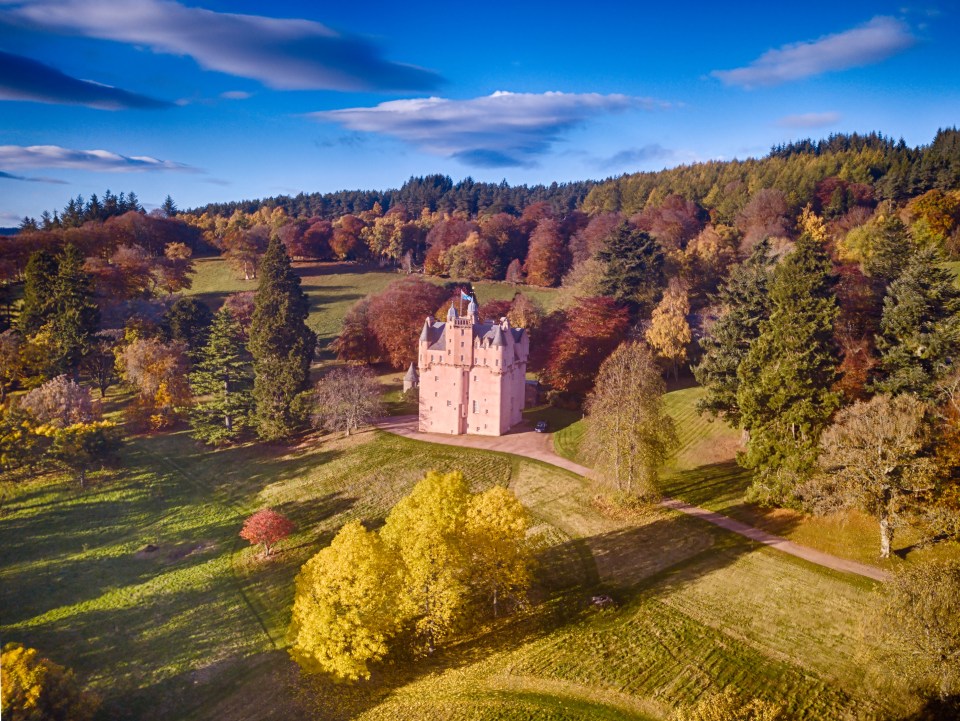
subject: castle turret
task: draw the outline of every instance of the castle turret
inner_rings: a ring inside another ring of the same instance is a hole
[[[403,379],[403,390],[405,393],[418,385],[418,375],[414,364],[412,361]]]

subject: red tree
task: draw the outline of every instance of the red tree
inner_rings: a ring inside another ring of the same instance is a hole
[[[567,254],[559,223],[551,218],[545,218],[539,222],[536,228],[530,237],[530,244],[525,266],[528,284],[548,287],[558,284],[567,265]]]
[[[583,396],[591,389],[600,366],[623,339],[629,326],[628,311],[609,297],[581,299],[576,307],[567,312],[561,326],[552,340],[541,378],[556,391],[576,396]]]
[[[239,535],[252,544],[261,544],[264,548],[265,555],[270,555],[272,546],[290,535],[295,528],[294,524],[283,515],[269,508],[264,508],[247,518]]]
[[[417,358],[417,340],[421,332],[425,318],[433,315],[434,311],[446,300],[448,291],[421,278],[408,276],[390,283],[381,293],[371,296],[368,314],[370,324],[380,346],[386,354],[391,365],[398,369],[405,367]]]

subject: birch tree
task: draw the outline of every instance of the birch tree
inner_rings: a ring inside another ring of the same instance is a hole
[[[665,386],[661,373],[649,349],[641,343],[628,342],[620,345],[601,366],[595,388],[587,400],[587,425],[586,446],[600,476],[611,481],[620,492],[652,500],[659,496],[658,469],[666,461],[677,442],[673,420],[666,413],[663,401]]]

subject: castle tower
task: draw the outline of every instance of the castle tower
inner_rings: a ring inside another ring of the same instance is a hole
[[[471,299],[465,316],[459,316],[454,305],[447,311],[446,322],[438,322],[429,317],[425,320],[418,344],[418,361],[420,388],[420,431],[453,434],[501,435],[521,420],[524,405],[526,365],[529,352],[529,338],[525,330],[511,328],[507,319],[480,321],[476,301]]]

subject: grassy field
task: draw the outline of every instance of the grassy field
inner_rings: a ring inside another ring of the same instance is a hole
[[[104,718],[286,718],[305,714],[319,718],[665,719],[673,708],[729,683],[784,704],[799,718],[872,718],[884,710],[900,712],[910,701],[890,677],[878,675],[884,694],[864,682],[863,664],[856,656],[860,622],[875,601],[868,581],[832,573],[766,549],[691,518],[663,510],[611,515],[595,502],[595,488],[585,479],[546,465],[504,455],[419,443],[375,431],[346,438],[311,439],[296,449],[244,447],[210,453],[181,433],[136,438],[123,450],[124,469],[103,476],[84,494],[53,477],[5,487],[0,536],[0,601],[3,639],[24,641],[70,665],[106,697]],[[476,487],[508,483],[536,517],[543,546],[534,605],[528,613],[480,633],[418,665],[387,667],[373,683],[346,691],[317,682],[301,682],[283,651],[294,576],[300,564],[328,541],[339,526],[354,517],[376,526],[385,512],[429,468],[465,468]],[[268,504],[295,519],[299,529],[270,560],[263,560],[236,535],[245,514]],[[591,593],[610,592],[621,603],[616,610],[594,611],[586,604]]]
[[[349,437],[309,437],[295,447],[253,445],[210,451],[181,432],[135,437],[123,448],[120,468],[101,474],[85,493],[54,475],[0,484],[0,633],[4,641],[21,641],[74,668],[105,699],[101,719],[412,719],[608,719],[667,720],[675,709],[729,684],[784,705],[796,719],[874,719],[903,716],[916,702],[887,669],[869,664],[870,643],[863,631],[877,598],[872,582],[810,565],[689,517],[663,509],[611,510],[591,481],[549,465],[501,454],[420,443],[372,430]],[[539,550],[533,603],[525,613],[482,627],[428,660],[383,665],[370,683],[344,687],[300,677],[284,651],[295,573],[345,522],[357,518],[376,528],[389,508],[430,468],[463,470],[476,488],[508,484],[532,513]],[[751,515],[811,545],[848,544],[851,555],[873,547],[871,531],[798,517],[785,524],[741,501],[748,479],[731,461],[739,438],[730,429],[694,415],[698,388],[673,391],[666,401],[680,428],[681,448],[665,475],[668,492],[737,516]],[[318,328],[333,328],[355,297],[387,285],[393,273],[359,274],[325,265],[322,272],[303,272]],[[294,520],[298,531],[265,560],[237,536],[244,517],[264,505],[277,508]],[[560,451],[576,459],[583,426],[579,413],[541,408],[528,411],[529,420],[548,420]],[[245,286],[219,260],[202,261],[194,291],[213,302]],[[403,411],[396,388],[401,374],[384,370],[392,411]],[[598,611],[588,601],[596,593],[609,593],[618,605]]]
[[[397,271],[375,271],[353,263],[295,263],[294,268],[301,277],[303,289],[309,297],[311,310],[307,324],[317,333],[321,348],[325,348],[339,332],[344,315],[355,302],[369,294],[381,291],[392,281],[402,277]],[[220,257],[197,259],[192,286],[186,293],[198,296],[215,309],[232,293],[257,289],[257,280],[245,280]],[[548,310],[552,308],[556,294],[555,289],[520,286],[495,281],[478,281],[473,284],[480,303],[492,300],[511,300],[516,292],[522,292],[535,299]],[[450,280],[425,276],[427,280],[441,284]]]
[[[751,472],[738,466],[734,458],[741,447],[741,434],[723,422],[698,414],[695,404],[705,391],[695,386],[671,391],[664,397],[667,410],[677,425],[679,443],[674,457],[662,473],[663,493],[724,514],[814,548],[839,556],[880,566],[893,567],[903,561],[912,562],[933,557],[960,556],[960,547],[955,543],[943,543],[922,547],[917,546],[920,535],[908,528],[898,529],[894,544],[897,557],[889,561],[878,559],[879,533],[876,521],[864,514],[850,512],[828,517],[814,517],[787,509],[766,509],[747,502],[746,495],[751,479]],[[555,423],[554,448],[561,455],[586,465],[590,462],[579,452],[586,422],[567,411],[554,412],[542,410]]]

